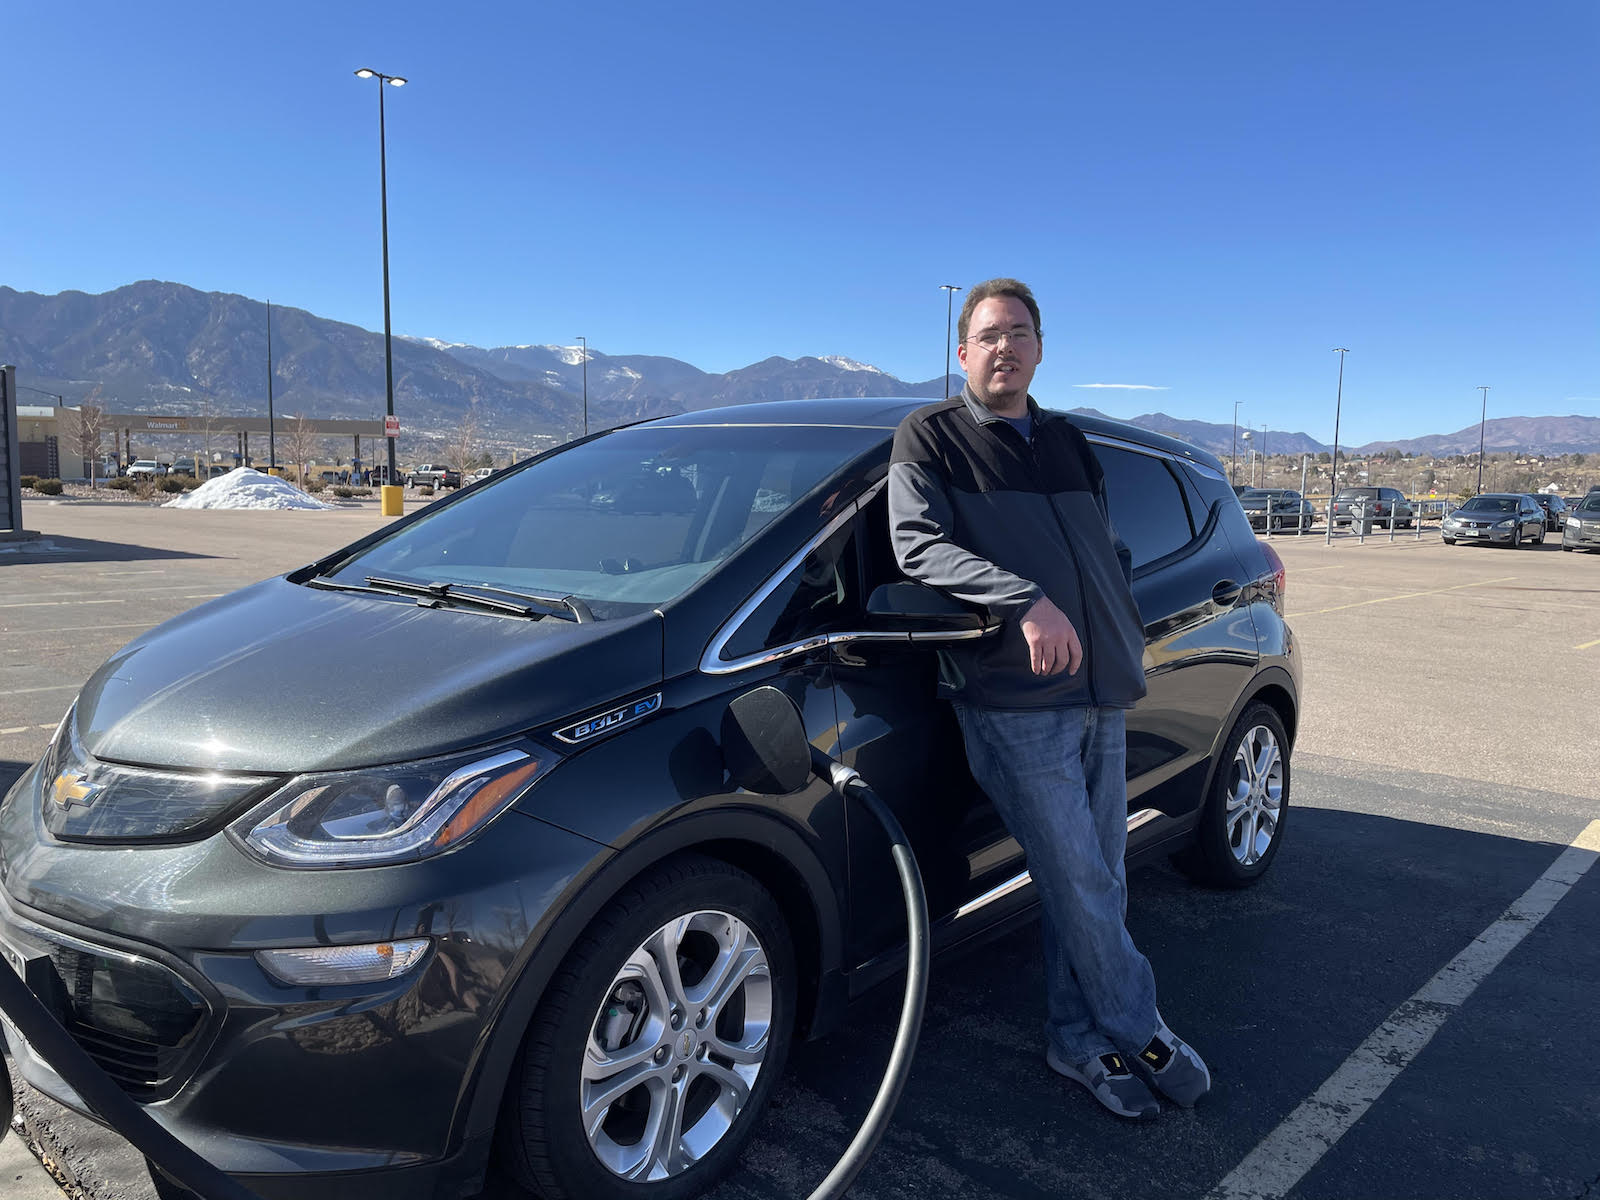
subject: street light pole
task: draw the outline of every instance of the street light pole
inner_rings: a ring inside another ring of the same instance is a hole
[[[269,474],[276,474],[273,381],[272,345],[271,336],[271,304],[269,299],[266,304],[267,326],[267,391],[269,426]]]
[[[1333,498],[1337,493],[1337,479],[1340,417],[1342,409],[1342,377],[1344,357],[1348,352],[1348,348],[1334,348],[1334,352],[1341,354],[1336,395],[1336,417],[1332,459],[1330,473],[1330,498],[1327,516],[1325,544],[1331,544],[1333,526],[1332,513]]]
[[[582,361],[583,435],[588,437],[587,394],[586,378],[587,360],[587,344],[586,337],[578,335],[577,340],[582,344]]]
[[[951,320],[953,305],[953,296],[955,292],[962,289],[955,285],[940,285],[941,290],[947,291],[947,327],[945,353],[944,385],[945,389],[945,399],[949,399],[950,395]]]
[[[1482,410],[1480,420],[1480,446],[1478,464],[1477,486],[1476,490],[1477,494],[1482,494],[1482,484],[1486,414],[1487,391],[1491,388],[1487,385],[1480,385],[1478,389],[1482,394]]]
[[[1236,469],[1238,434],[1238,408],[1242,401],[1236,400],[1234,404],[1232,449],[1230,455],[1230,485],[1237,484],[1237,473]]]
[[[1262,427],[1261,439],[1258,452],[1261,458],[1261,484],[1263,488],[1270,486],[1267,474],[1267,465],[1266,461],[1268,425],[1264,423]]]
[[[395,415],[392,360],[392,342],[387,224],[386,154],[386,128],[383,85],[402,86],[408,82],[404,77],[389,76],[365,67],[354,72],[358,78],[375,78],[379,80],[380,116],[380,195],[382,242],[382,255],[386,388],[386,415],[391,418]],[[397,473],[395,437],[385,437],[388,444],[388,463],[387,486],[393,486]],[[390,512],[388,503],[384,503],[384,515],[399,515],[398,490],[395,495],[394,511]]]

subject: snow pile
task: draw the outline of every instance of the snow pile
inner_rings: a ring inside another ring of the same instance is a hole
[[[242,467],[210,480],[193,490],[167,503],[165,507],[200,509],[331,509],[336,507],[313,498],[283,478],[267,475],[247,467]]]

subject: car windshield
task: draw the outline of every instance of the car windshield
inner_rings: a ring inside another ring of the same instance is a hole
[[[1519,511],[1519,503],[1513,498],[1505,497],[1479,496],[1470,499],[1462,507],[1462,511],[1503,513]]]
[[[420,583],[478,584],[525,593],[583,598],[600,615],[620,615],[659,605],[680,596],[787,509],[888,434],[883,428],[645,425],[620,430],[552,454],[521,470],[505,473],[342,563],[327,576],[337,582],[360,586],[370,576]]]
[[[1595,493],[1587,496],[1576,505],[1576,511],[1583,512],[1600,512],[1600,493]]]

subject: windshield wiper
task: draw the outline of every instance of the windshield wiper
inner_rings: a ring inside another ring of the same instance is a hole
[[[592,612],[582,600],[574,596],[548,596],[512,591],[482,584],[419,583],[376,576],[367,576],[364,581],[375,589],[430,599],[437,603],[454,603],[530,617],[552,616],[580,623],[591,622],[595,619]]]

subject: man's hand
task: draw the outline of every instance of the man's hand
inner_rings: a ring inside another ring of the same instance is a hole
[[[1042,597],[1023,614],[1020,622],[1022,631],[1029,647],[1033,673],[1041,675],[1054,675],[1065,669],[1069,675],[1077,674],[1083,655],[1081,642],[1070,620],[1048,597]]]

